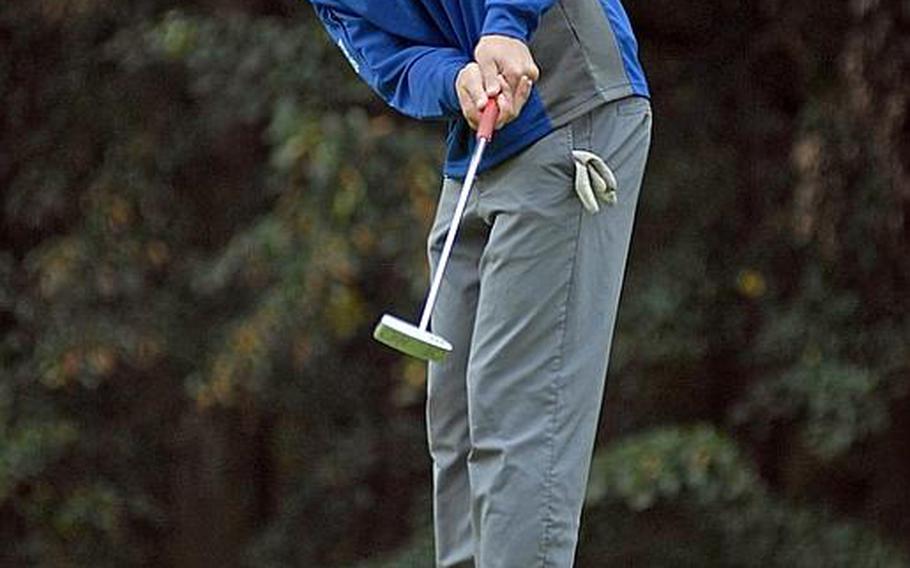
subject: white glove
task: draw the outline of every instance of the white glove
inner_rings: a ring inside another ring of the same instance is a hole
[[[615,176],[611,170],[600,157],[590,152],[581,150],[576,150],[572,152],[575,165],[575,190],[584,207],[588,212],[593,214],[599,211],[598,199],[611,206],[615,204],[617,200],[616,190],[617,184]]]

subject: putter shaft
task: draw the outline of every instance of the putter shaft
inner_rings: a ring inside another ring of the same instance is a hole
[[[387,314],[382,317],[373,334],[375,339],[403,353],[429,361],[442,361],[453,348],[446,339],[428,331],[431,316],[462,217],[463,217],[469,195],[474,184],[483,154],[493,135],[499,112],[495,98],[490,98],[483,112],[477,131],[477,143],[468,168],[440,257],[418,327]]]
[[[477,140],[477,145],[471,159],[447,235],[439,260],[425,306],[423,310],[419,324],[419,329],[423,331],[427,330],[445,270],[467,202],[469,195],[474,183],[479,165],[488,142],[487,137],[479,136]]]

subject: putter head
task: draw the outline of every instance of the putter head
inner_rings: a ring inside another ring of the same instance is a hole
[[[377,340],[399,351],[417,358],[429,361],[441,361],[453,350],[452,345],[443,338],[390,315],[386,314],[381,319],[374,330],[373,337]]]

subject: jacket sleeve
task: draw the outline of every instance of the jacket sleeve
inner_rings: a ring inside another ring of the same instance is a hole
[[[486,0],[486,14],[483,27],[482,35],[503,35],[528,42],[536,29],[543,13],[554,4],[556,0]]]
[[[460,107],[455,88],[455,80],[459,70],[471,60],[457,48],[418,45],[378,28],[359,15],[327,5],[319,0],[310,0],[330,36],[342,51],[360,77],[391,106],[403,114],[420,119],[454,118],[460,115]]]

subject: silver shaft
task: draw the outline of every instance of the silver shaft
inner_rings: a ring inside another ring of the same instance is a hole
[[[424,331],[428,328],[431,315],[435,304],[442,279],[451,252],[470,192],[474,183],[479,165],[487,144],[487,139],[480,137],[463,183],[459,198],[447,235],[423,312],[419,324],[419,329]]]

